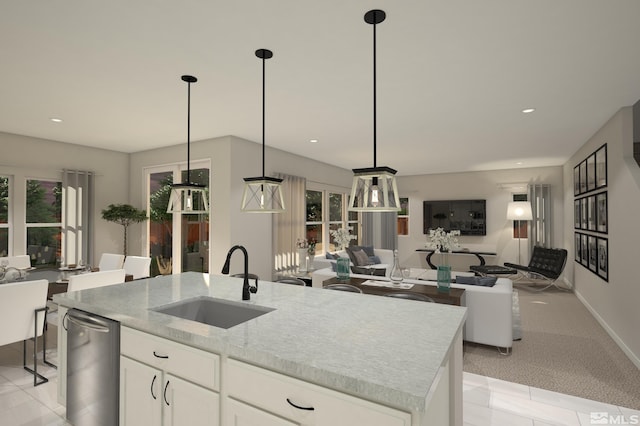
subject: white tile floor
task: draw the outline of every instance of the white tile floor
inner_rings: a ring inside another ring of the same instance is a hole
[[[516,426],[571,425],[582,426],[596,424],[640,424],[640,411],[637,411],[602,403],[469,373],[463,373],[464,424],[470,426]],[[57,370],[46,366],[39,367],[50,382],[33,388],[33,377],[22,368],[22,347],[20,343],[0,347],[0,425],[5,426],[68,425],[64,418],[65,408],[57,403]],[[55,362],[55,350],[48,352],[48,358]]]

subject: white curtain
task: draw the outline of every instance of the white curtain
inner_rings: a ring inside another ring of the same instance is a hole
[[[306,206],[306,201],[305,197],[306,189],[306,179],[302,177],[292,176],[281,174],[276,174],[276,177],[283,179],[282,186],[283,196],[285,204],[285,211],[277,214],[273,214],[273,237],[274,271],[282,271],[295,268],[297,266],[296,251],[296,240],[305,238]]]
[[[63,195],[62,199],[63,205],[62,232],[62,255],[66,263],[70,264],[82,262],[91,265],[93,261],[93,243],[94,225],[93,221],[94,203],[94,184],[95,174],[89,171],[63,170],[62,187]]]
[[[361,244],[365,246],[373,246],[380,249],[397,249],[397,212],[361,212],[362,228],[362,233]]]

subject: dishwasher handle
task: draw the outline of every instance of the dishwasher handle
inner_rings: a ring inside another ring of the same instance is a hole
[[[85,313],[77,310],[73,310],[68,312],[67,319],[78,326],[82,327],[98,332],[107,333],[109,332],[109,328],[106,321],[102,320],[99,318]]]

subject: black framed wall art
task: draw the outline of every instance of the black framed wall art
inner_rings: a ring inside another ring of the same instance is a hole
[[[609,228],[608,221],[608,193],[606,189],[608,185],[607,144],[605,143],[580,161],[573,169],[574,211],[574,229],[581,232],[574,232],[574,258],[576,262],[608,282],[609,276],[608,238],[605,238]]]

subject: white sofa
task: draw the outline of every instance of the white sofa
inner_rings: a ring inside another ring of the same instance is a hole
[[[512,281],[506,278],[498,278],[494,287],[489,287],[451,283],[451,287],[465,290],[462,301],[462,305],[467,307],[467,317],[464,330],[464,340],[476,343],[495,346],[502,348],[511,348],[513,340]],[[312,286],[321,288],[324,281],[336,276],[330,267],[312,272]],[[420,285],[428,285],[437,286],[436,282],[430,281],[408,279],[404,282]],[[351,274],[351,277],[368,279],[372,276],[356,274]]]
[[[393,265],[393,250],[387,249],[374,249],[374,255],[379,257],[381,266],[386,264],[387,274],[388,275],[392,265]],[[314,256],[313,265],[313,269],[318,270],[327,268],[331,268],[331,263],[337,262],[334,260],[326,259],[326,253],[324,254]],[[349,257],[345,249],[334,253],[341,257],[348,258]]]

